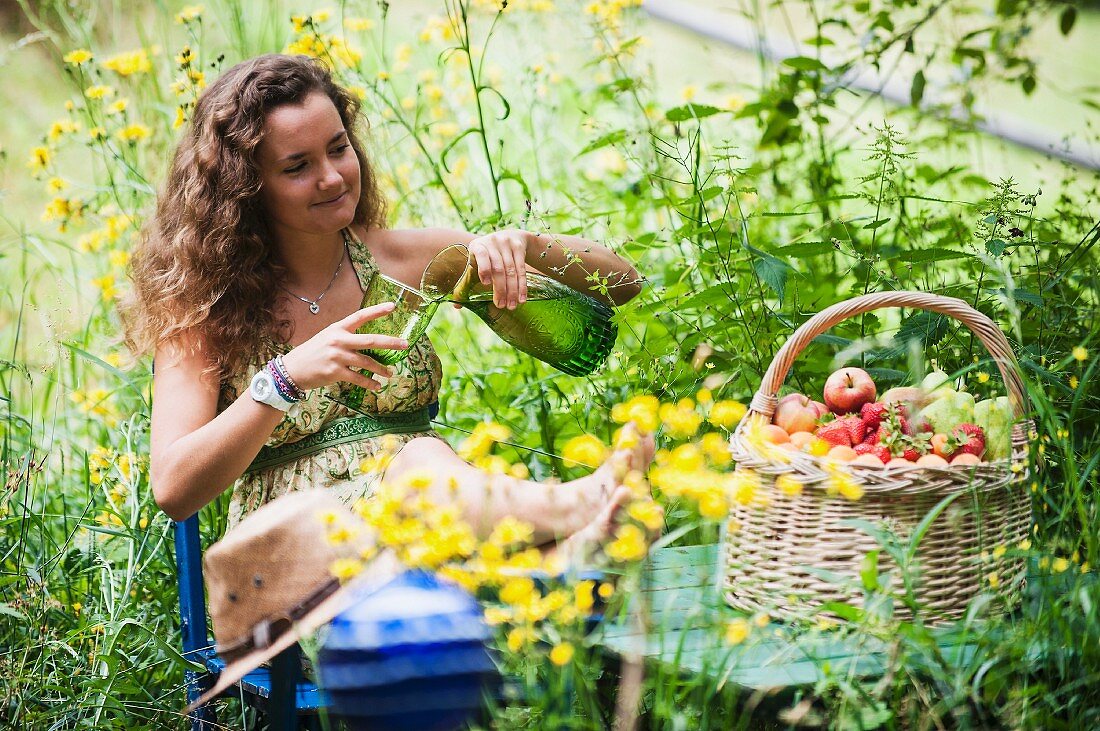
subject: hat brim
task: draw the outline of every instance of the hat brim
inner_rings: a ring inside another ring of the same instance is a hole
[[[295,623],[266,648],[254,650],[229,662],[219,674],[214,686],[204,693],[195,701],[184,708],[184,715],[189,714],[214,699],[250,672],[329,622],[350,605],[361,593],[384,583],[397,573],[399,563],[386,551],[374,560],[371,567],[358,577],[340,588]]]
[[[352,598],[351,585],[342,587],[294,624],[266,648],[254,650],[228,663],[220,673],[213,687],[184,709],[184,713],[188,714],[211,701],[258,667],[294,645],[302,638],[311,634],[320,627],[327,623],[348,606]]]

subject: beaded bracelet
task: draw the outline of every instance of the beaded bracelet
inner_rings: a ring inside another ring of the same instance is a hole
[[[267,362],[265,367],[271,376],[279,396],[288,403],[294,403],[300,400],[293,393],[275,364],[274,360]]]
[[[291,377],[286,368],[281,353],[274,358],[275,365],[297,401],[303,400],[307,397],[305,391],[299,387]]]

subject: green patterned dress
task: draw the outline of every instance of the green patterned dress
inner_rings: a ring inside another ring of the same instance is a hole
[[[353,385],[342,382],[309,391],[296,418],[284,417],[251,467],[233,486],[227,528],[233,528],[243,517],[267,502],[284,494],[304,489],[324,487],[334,490],[341,499],[350,504],[373,493],[382,477],[381,472],[370,469],[370,458],[379,452],[384,438],[368,427],[378,425],[334,401],[346,401]],[[386,380],[381,391],[364,393],[361,410],[377,416],[401,446],[417,436],[435,436],[426,422],[426,408],[437,401],[442,375],[440,361],[429,339],[424,335],[410,350],[409,356],[393,367],[394,375]],[[371,254],[358,238],[351,236],[349,243],[350,258],[363,291],[367,292],[378,271]],[[248,389],[252,375],[264,365],[257,363],[222,384],[218,409],[220,413]]]

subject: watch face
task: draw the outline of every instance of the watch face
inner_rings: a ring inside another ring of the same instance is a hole
[[[274,391],[274,386],[269,374],[261,372],[257,376],[253,381],[251,385],[253,396],[258,400],[264,400],[271,396]]]

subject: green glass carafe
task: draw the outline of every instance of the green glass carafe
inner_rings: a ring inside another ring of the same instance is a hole
[[[465,245],[457,244],[444,249],[426,267],[421,284],[421,290],[426,299],[454,302],[478,315],[503,341],[571,376],[589,375],[605,362],[615,343],[618,328],[613,322],[613,309],[608,305],[541,274],[527,272],[527,299],[513,310],[495,307],[492,302],[492,285],[482,284],[476,274],[476,263]]]

